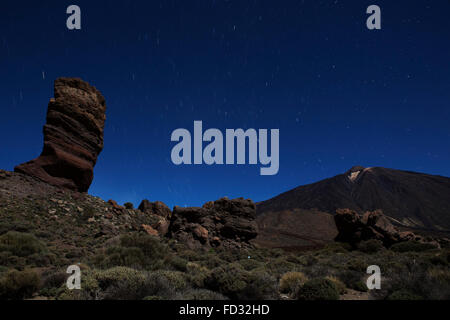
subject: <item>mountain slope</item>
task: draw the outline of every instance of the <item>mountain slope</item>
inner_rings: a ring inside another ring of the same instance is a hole
[[[284,231],[288,229],[290,234],[294,229],[296,234],[300,236],[306,233],[311,233],[311,229],[301,222],[304,218],[297,217],[298,222],[291,220],[283,221],[282,216],[288,212],[301,214],[316,212],[325,218],[324,214],[333,215],[338,208],[349,208],[360,213],[380,209],[397,224],[409,228],[417,228],[432,231],[450,231],[450,178],[400,170],[388,169],[379,167],[365,168],[357,166],[343,174],[308,185],[298,187],[266,201],[257,204],[257,211],[260,228],[264,234],[269,217],[277,215],[278,219],[270,218],[272,222],[271,228]],[[326,234],[334,234],[328,222],[329,218],[322,219],[328,226]],[[316,235],[316,237],[326,240],[329,236]]]

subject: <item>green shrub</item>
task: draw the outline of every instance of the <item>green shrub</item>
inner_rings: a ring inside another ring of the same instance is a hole
[[[387,300],[423,300],[423,298],[409,291],[405,290],[399,290],[394,292],[388,296]]]
[[[395,244],[390,247],[390,251],[391,250],[395,252],[422,252],[427,250],[436,249],[435,245],[431,243],[422,243],[414,241],[409,241],[405,242],[402,242]]]
[[[296,299],[301,300],[339,300],[339,294],[338,290],[333,282],[327,279],[318,279],[314,279],[306,282],[303,286],[299,287],[295,295]]]
[[[170,286],[172,288],[177,291],[179,291],[184,290],[187,286],[187,282],[185,273],[179,271],[159,270],[154,272],[155,275],[159,275],[161,278],[165,278]]]
[[[172,256],[170,260],[170,264],[175,270],[180,271],[186,272],[187,271],[187,267],[188,261],[184,259],[177,256]]]
[[[42,287],[45,288],[58,288],[62,286],[66,281],[69,275],[67,273],[60,271],[54,271],[43,276],[43,283]]]
[[[125,208],[131,210],[135,209],[134,208],[134,207],[133,203],[129,202],[126,202],[124,205]]]
[[[132,247],[128,248],[124,247],[112,247],[107,249],[106,254],[99,256],[99,261],[98,259],[97,264],[104,268],[114,267],[115,266],[138,267],[144,267],[148,264],[148,259],[140,248]]]
[[[369,240],[360,242],[358,246],[358,250],[365,253],[372,254],[381,251],[384,247],[382,241],[375,239],[371,239]]]
[[[329,276],[325,278],[327,279],[334,283],[334,284],[340,295],[345,294],[347,291],[346,285],[339,279],[336,277],[332,276]]]
[[[240,296],[240,299],[247,300],[264,300],[275,299],[279,296],[277,295],[278,289],[278,284],[276,278],[264,271],[255,269],[251,271],[247,285]]]
[[[122,247],[135,247],[141,249],[144,254],[148,257],[154,259],[158,259],[163,258],[167,250],[167,248],[163,245],[161,243],[158,238],[146,234],[140,233],[134,233],[130,234],[121,236],[120,242]]]
[[[208,289],[219,292],[232,299],[247,300],[270,299],[276,294],[277,288],[276,279],[262,271],[257,271],[249,272],[245,270],[237,263],[233,263],[213,269],[210,274],[205,280],[205,284]]]
[[[193,287],[199,288],[203,288],[205,285],[205,281],[208,277],[210,274],[210,270],[207,268],[195,263],[191,262],[190,261],[187,265],[187,276],[189,281]]]
[[[226,297],[219,293],[205,289],[191,289],[182,293],[180,297],[180,300],[226,300]]]
[[[266,263],[265,267],[267,271],[274,275],[279,276],[280,276],[290,271],[296,270],[297,266],[297,265],[291,262],[286,261],[286,257],[279,257],[267,263]]]
[[[296,289],[304,284],[309,279],[301,272],[288,272],[283,275],[280,280],[279,289],[281,293],[286,293],[290,294],[294,293]]]
[[[15,300],[29,298],[39,289],[40,279],[39,275],[35,272],[31,270],[18,271],[16,270],[11,270],[4,275],[0,280],[0,299],[13,299]]]
[[[212,270],[210,275],[205,279],[205,284],[208,289],[219,292],[233,299],[239,299],[240,293],[244,290],[247,285],[248,276],[248,272],[242,269],[241,265],[234,263],[236,264],[230,264],[219,267]]]
[[[246,258],[246,259],[239,260],[239,263],[245,270],[250,271],[255,269],[261,266],[261,263],[253,259]]]
[[[34,235],[30,234],[13,231],[10,231],[0,236],[0,251],[4,251],[11,252],[12,255],[20,257],[26,257],[36,253],[40,253],[44,251],[45,247]]]
[[[120,236],[120,245],[108,248],[105,253],[98,254],[94,259],[94,264],[102,268],[109,268],[117,266],[123,266],[141,269],[154,270],[160,268],[163,264],[162,259],[166,256],[167,247],[161,244],[157,238],[145,234],[137,233]]]
[[[367,292],[368,290],[367,284],[360,280],[358,281],[357,281],[350,286],[351,289],[361,292]]]
[[[359,272],[366,272],[368,264],[367,263],[364,259],[360,258],[353,258],[347,263],[347,267],[350,271],[351,270]]]

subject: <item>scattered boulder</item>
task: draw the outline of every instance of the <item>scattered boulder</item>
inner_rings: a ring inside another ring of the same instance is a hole
[[[388,247],[396,243],[406,241],[422,241],[421,237],[417,236],[411,232],[400,232],[389,220],[382,212],[380,209],[372,212],[367,212],[362,216],[350,209],[338,209],[334,218],[339,233],[335,240],[342,242],[346,242],[356,246],[359,242],[374,239],[382,241],[385,246]]]
[[[206,203],[202,208],[196,207],[185,208],[179,207],[175,207],[173,212],[169,229],[169,235],[173,238],[184,243],[191,248],[198,248],[204,245],[208,246],[239,247],[250,245],[249,241],[253,239],[257,236],[257,229],[255,204],[250,200],[246,200],[242,198],[230,200],[226,197],[216,201]]]
[[[162,202],[158,201],[154,202],[150,202],[150,201],[145,199],[140,204],[138,209],[144,213],[149,213],[157,215],[162,217],[166,219],[170,218],[172,211]]]
[[[159,235],[162,236],[164,236],[168,234],[170,222],[165,219],[160,219],[158,222],[153,225],[153,228],[157,230]]]
[[[42,152],[38,158],[15,167],[14,171],[34,177],[52,185],[82,192],[87,192],[93,180],[93,170],[98,156],[103,148],[103,136],[106,108],[105,99],[98,90],[80,79],[68,78],[58,78],[54,84],[54,98],[50,99],[48,107],[46,122],[43,129],[44,137],[44,144]]]

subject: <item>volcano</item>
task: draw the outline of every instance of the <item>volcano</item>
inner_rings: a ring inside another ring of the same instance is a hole
[[[356,166],[344,173],[312,184],[301,186],[270,199],[257,204],[257,217],[260,233],[258,241],[266,246],[314,246],[333,239],[337,232],[333,219],[336,210],[342,208],[348,208],[361,214],[365,212],[381,209],[394,225],[407,229],[431,232],[450,232],[450,178],[446,177],[408,171],[404,171],[379,167],[366,167]]]

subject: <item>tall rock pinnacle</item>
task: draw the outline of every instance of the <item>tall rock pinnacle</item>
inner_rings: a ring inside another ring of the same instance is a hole
[[[46,123],[43,128],[44,136],[44,145],[42,153],[38,158],[15,167],[15,171],[35,177],[50,184],[82,192],[87,192],[93,180],[93,170],[98,156],[103,148],[103,131],[106,117],[105,113],[106,109],[105,100],[101,93],[95,88],[80,79],[70,78],[58,78],[54,84],[54,98],[50,99],[48,107]]]

